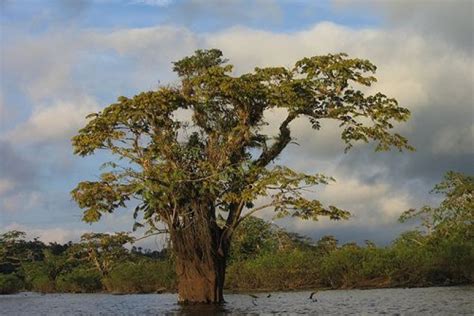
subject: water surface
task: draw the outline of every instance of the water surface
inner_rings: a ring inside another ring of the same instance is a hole
[[[400,289],[346,290],[323,291],[315,294],[316,301],[309,299],[310,292],[288,292],[256,293],[256,299],[247,294],[229,294],[225,296],[227,303],[220,308],[210,307],[183,307],[176,304],[176,295],[172,294],[115,295],[107,294],[50,294],[24,293],[0,296],[0,315],[7,315],[187,315],[224,315],[237,314],[241,315],[276,314],[346,315],[474,315],[474,287],[443,287]]]

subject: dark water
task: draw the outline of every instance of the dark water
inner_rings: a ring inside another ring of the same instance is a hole
[[[236,314],[240,315],[279,314],[342,315],[371,315],[375,314],[396,315],[474,315],[474,287],[450,287],[403,289],[341,290],[320,292],[315,295],[317,301],[309,300],[310,292],[273,292],[269,298],[267,293],[258,293],[256,299],[247,294],[226,294],[226,304],[220,308],[210,307],[182,307],[176,304],[176,296],[172,294],[124,295],[96,294],[50,294],[44,295],[33,293],[23,293],[12,295],[0,296],[0,314],[5,315],[182,315],[223,315]]]

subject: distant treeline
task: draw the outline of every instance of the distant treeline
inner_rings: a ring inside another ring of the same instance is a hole
[[[354,243],[339,245],[333,236],[325,236],[315,244],[256,218],[249,218],[236,236],[226,279],[227,288],[231,290],[281,290],[319,288],[351,288],[449,285],[470,283],[473,279],[474,248],[472,241],[449,239],[435,239],[415,231],[404,233],[388,247],[377,247],[369,241],[362,247]],[[43,292],[89,292],[144,293],[176,290],[176,281],[172,256],[165,250],[161,252],[143,251],[134,247],[129,251],[119,242],[111,246],[101,244],[102,239],[119,239],[124,236],[97,234],[92,242],[89,234],[79,243],[69,243],[62,245],[54,243],[47,245],[37,240],[25,241],[21,232],[9,232],[0,236],[3,247],[0,280],[0,292],[4,294],[23,290]]]
[[[234,234],[225,286],[229,290],[281,290],[325,288],[415,287],[422,286],[468,284],[474,281],[473,178],[454,173],[448,173],[444,182],[435,187],[435,191],[445,195],[445,199],[437,208],[425,207],[417,211],[411,210],[402,214],[401,221],[416,218],[421,220],[422,226],[419,230],[405,232],[386,247],[378,247],[368,240],[364,246],[351,243],[342,245],[332,236],[326,236],[315,242],[254,217],[249,217]],[[166,249],[159,251],[149,251],[134,247],[129,250],[124,246],[134,241],[127,233],[117,233],[113,235],[97,233],[83,235],[80,242],[63,244],[51,243],[47,245],[37,239],[28,241],[23,232],[11,231],[0,235],[0,294],[24,291],[81,293],[86,292],[143,293],[176,291],[176,280],[172,253]]]

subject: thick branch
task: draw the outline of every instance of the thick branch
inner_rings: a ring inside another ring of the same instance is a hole
[[[226,230],[232,232],[232,228],[233,230],[237,224],[239,218],[245,204],[243,199],[240,203],[232,203],[230,211],[226,221]]]
[[[288,144],[291,140],[291,135],[289,127],[289,124],[297,117],[297,113],[289,113],[288,117],[283,121],[279,129],[280,133],[275,143],[273,143],[271,147],[267,150],[262,153],[259,158],[255,161],[254,165],[258,167],[264,167],[277,157]]]
[[[291,132],[289,128],[289,124],[297,117],[297,113],[289,113],[286,119],[282,123],[279,129],[280,133],[276,141],[269,149],[262,152],[260,156],[254,163],[255,166],[260,168],[264,167],[278,156],[291,140]],[[232,230],[239,225],[240,221],[240,216],[244,206],[244,202],[243,200],[238,204],[232,204],[226,223],[226,234],[229,238],[232,233]],[[247,179],[247,183],[251,184],[257,179]]]

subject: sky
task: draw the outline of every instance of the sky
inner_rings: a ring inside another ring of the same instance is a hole
[[[473,29],[474,2],[469,0],[394,0],[390,1],[340,0],[327,1],[275,0],[0,0],[0,233],[16,228],[46,242],[76,240],[87,231],[131,231],[133,210],[123,209],[91,225],[81,222],[81,211],[68,194],[79,181],[96,179],[100,172],[98,166],[108,158],[104,153],[85,158],[73,156],[70,139],[86,122],[85,116],[114,102],[119,95],[132,96],[142,91],[156,89],[159,85],[176,82],[171,63],[202,48],[219,48],[235,67],[236,74],[248,72],[257,66],[289,66],[302,57],[344,52],[353,57],[368,59],[377,65],[377,82],[368,93],[380,91],[395,98],[412,112],[411,120],[396,127],[416,148],[415,152],[374,152],[374,146],[360,144],[345,154],[338,126],[327,123],[316,133],[304,119],[298,119],[290,125],[298,144],[289,146],[277,162],[305,172],[319,172],[336,178],[335,183],[319,188],[313,197],[351,211],[353,215],[349,221],[330,222],[322,217],[318,222],[289,219],[274,221],[289,230],[317,239],[330,233],[343,242],[371,240],[386,245],[403,231],[414,228],[415,223],[401,224],[396,221],[403,211],[427,204],[436,205],[441,197],[429,193],[434,184],[440,182],[445,172],[451,170],[474,175],[474,100]],[[143,241],[144,247],[155,248],[162,244],[162,236]],[[282,112],[268,112],[269,123],[276,124],[282,119]],[[261,212],[261,217],[271,220],[272,211]]]

